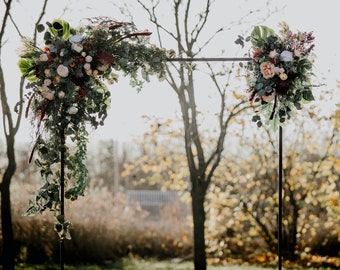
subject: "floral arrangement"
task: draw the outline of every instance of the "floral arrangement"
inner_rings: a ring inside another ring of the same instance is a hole
[[[250,96],[248,101],[259,105],[258,110],[251,120],[261,127],[262,123],[261,116],[257,113],[260,112],[266,117],[266,123],[272,125],[274,129],[284,124],[286,120],[290,119],[296,110],[300,110],[304,104],[314,100],[310,78],[312,74],[312,61],[310,58],[314,45],[313,43],[314,39],[312,32],[301,32],[293,33],[286,23],[281,23],[280,37],[273,30],[265,26],[256,26],[253,30],[250,38],[253,50],[250,55],[252,59],[246,67],[247,73],[247,80]]]
[[[64,176],[66,185],[65,198],[74,200],[83,195],[86,187],[88,172],[85,165],[87,147],[88,127],[95,129],[104,123],[110,104],[110,94],[104,82],[111,83],[118,81],[118,72],[122,72],[124,76],[129,76],[131,85],[141,89],[144,80],[149,81],[149,75],[156,75],[161,80],[165,75],[165,62],[174,53],[157,47],[148,43],[148,37],[151,33],[147,31],[138,32],[132,23],[118,22],[105,17],[87,19],[89,24],[78,29],[71,28],[68,22],[61,20],[55,20],[51,23],[47,23],[47,30],[43,25],[39,25],[37,30],[44,33],[44,45],[41,49],[28,39],[23,40],[24,47],[18,65],[23,75],[29,82],[26,88],[30,90],[25,96],[27,101],[26,116],[30,115],[36,131],[36,141],[29,158],[29,162],[33,161],[34,153],[38,152],[34,163],[39,167],[44,184],[37,193],[35,200],[30,201],[26,215],[33,215],[46,209],[58,212],[60,208],[60,172],[61,162],[64,162],[65,170]],[[59,216],[56,228],[63,236],[67,235],[67,227],[71,224]]]

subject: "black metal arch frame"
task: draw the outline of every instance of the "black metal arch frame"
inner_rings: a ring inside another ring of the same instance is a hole
[[[282,128],[283,127],[279,126],[279,147],[278,170],[278,232],[278,270],[282,270],[282,222],[282,210],[283,206],[282,193],[283,195],[282,172],[283,168],[282,167]],[[226,61],[230,62],[245,61],[251,61],[253,58],[239,58],[235,57],[229,58],[212,58],[171,58],[167,59],[167,62],[221,62]],[[61,146],[61,152],[60,185],[60,213],[63,217],[65,214],[65,209],[64,211],[65,203],[64,190],[65,186],[64,171],[65,167],[65,163],[64,161],[65,157],[64,146]],[[64,244],[64,238],[60,238],[60,269],[64,270],[64,255],[65,251]]]

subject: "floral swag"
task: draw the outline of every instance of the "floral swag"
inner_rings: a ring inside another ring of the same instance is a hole
[[[78,29],[71,28],[67,22],[62,20],[55,20],[51,23],[47,23],[47,30],[43,25],[39,25],[37,30],[41,32],[45,31],[44,38],[45,45],[42,49],[35,46],[33,42],[25,38],[23,42],[24,46],[18,65],[23,75],[29,82],[26,88],[31,90],[25,95],[27,101],[26,118],[29,114],[36,131],[36,140],[29,158],[30,163],[37,152],[35,163],[39,168],[44,184],[39,190],[34,200],[29,201],[29,208],[24,215],[33,215],[48,209],[57,213],[60,209],[60,163],[64,161],[65,171],[64,175],[67,188],[65,192],[65,199],[76,200],[79,196],[83,196],[87,183],[88,172],[85,164],[87,151],[88,132],[87,127],[95,129],[104,123],[110,104],[110,94],[104,82],[111,84],[119,80],[116,72],[121,72],[125,76],[130,77],[130,84],[140,90],[145,80],[149,81],[149,75],[156,75],[161,81],[165,77],[165,61],[173,55],[173,51],[162,49],[148,43],[148,37],[151,33],[147,31],[138,32],[132,23],[118,22],[105,17],[87,19],[89,24]],[[70,225],[63,217],[57,216],[58,222],[55,228],[68,236],[67,230],[59,229]]]
[[[312,65],[311,52],[314,47],[314,37],[311,32],[299,32],[294,34],[286,23],[281,23],[280,37],[271,29],[265,26],[257,26],[253,29],[250,39],[254,49],[250,55],[252,59],[246,66],[248,90],[250,94],[249,101],[255,105],[257,109],[256,114],[252,117],[252,121],[257,123],[259,127],[263,124],[259,113],[262,113],[265,118],[265,123],[271,125],[275,130],[279,125],[283,125],[286,121],[291,118],[296,110],[302,109],[302,105],[308,103],[314,99],[312,92],[312,87],[310,79],[312,75]]]

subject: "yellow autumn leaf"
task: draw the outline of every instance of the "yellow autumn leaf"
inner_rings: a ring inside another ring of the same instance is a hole
[[[234,98],[237,99],[244,99],[247,97],[244,95],[240,95],[234,92],[233,95]]]

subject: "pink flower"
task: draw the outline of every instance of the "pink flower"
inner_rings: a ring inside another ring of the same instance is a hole
[[[49,79],[45,79],[44,81],[44,85],[49,86],[51,85],[52,81]]]
[[[261,57],[263,53],[263,49],[255,47],[253,47],[253,59],[256,61],[258,61]]]
[[[91,67],[90,63],[85,63],[83,67],[84,67],[85,70],[90,70],[91,68]]]
[[[40,54],[39,59],[40,61],[44,62],[48,61],[49,58],[47,54],[43,53],[44,54]]]
[[[48,92],[45,96],[45,98],[51,101],[54,100],[55,96],[55,92],[53,91]]]
[[[89,55],[85,57],[85,61],[88,63],[92,62],[93,59],[92,56]]]
[[[269,57],[271,58],[275,58],[278,54],[275,49],[271,51],[270,50]]]
[[[69,71],[68,67],[61,64],[61,66],[60,64],[57,68],[57,74],[62,77],[67,77],[69,75]]]

